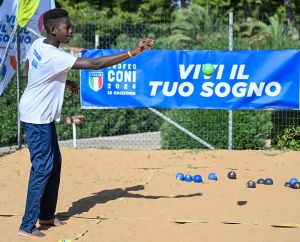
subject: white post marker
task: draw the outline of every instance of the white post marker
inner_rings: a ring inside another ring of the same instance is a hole
[[[97,34],[95,34],[95,48],[96,50],[99,46],[99,35]]]
[[[76,148],[77,147],[76,142],[76,125],[73,121],[72,123],[73,133],[73,148]]]
[[[73,140],[73,148],[77,148],[77,137],[76,126],[81,124],[83,123],[85,118],[81,115],[82,116],[78,116],[66,117],[65,120],[65,124],[71,126],[72,124]]]

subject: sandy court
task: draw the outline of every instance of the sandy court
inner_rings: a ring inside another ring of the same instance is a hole
[[[300,191],[283,187],[284,182],[293,177],[300,179],[300,152],[258,151],[137,151],[62,148],[63,162],[61,184],[57,212],[68,224],[57,228],[40,227],[47,236],[39,241],[58,241],[62,239],[70,239],[74,241],[222,241],[254,241],[287,242],[300,241]],[[14,241],[30,241],[16,235],[24,210],[30,164],[28,149],[24,150],[0,156],[0,224],[1,242]],[[177,172],[201,174],[205,182],[201,184],[182,182],[175,179]],[[256,189],[247,189],[245,185],[248,180],[255,180],[270,177],[274,180],[274,186],[258,185]],[[227,173],[232,169],[236,170],[238,180],[228,180]],[[209,181],[206,176],[211,172],[218,174],[218,181]],[[274,227],[270,225],[285,226],[290,223],[299,228],[288,228]]]

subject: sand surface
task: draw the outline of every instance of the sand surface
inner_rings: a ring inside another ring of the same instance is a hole
[[[254,151],[127,151],[92,149],[80,149],[62,148],[63,162],[60,192],[57,210],[58,216],[66,221],[67,225],[60,227],[40,227],[47,237],[35,241],[58,241],[62,239],[69,239],[73,241],[137,241],[141,242],[148,241],[163,242],[172,241],[254,241],[287,242],[300,241],[300,190],[289,189],[282,185],[292,177],[300,178],[300,152]],[[17,232],[24,210],[30,164],[28,149],[0,155],[0,241],[32,241],[18,236]],[[205,182],[200,184],[183,182],[175,179],[177,172],[201,174]],[[247,180],[270,177],[274,180],[274,186],[258,185],[256,189],[246,189]],[[233,169],[237,174],[237,180],[227,179],[227,173]],[[218,177],[218,181],[207,180],[207,174],[214,171]],[[289,225],[299,228],[288,228]]]

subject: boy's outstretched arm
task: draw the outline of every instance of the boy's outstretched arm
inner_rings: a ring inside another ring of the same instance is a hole
[[[79,57],[76,61],[72,67],[72,69],[93,69],[95,70],[100,69],[114,65],[119,63],[129,58],[138,54],[139,54],[146,49],[150,49],[153,46],[154,40],[148,38],[144,38],[139,41],[134,49],[128,52],[123,52],[118,54],[106,56],[95,58],[85,58]]]

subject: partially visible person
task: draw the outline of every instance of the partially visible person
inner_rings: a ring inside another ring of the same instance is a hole
[[[20,100],[20,118],[23,123],[26,133],[26,137],[32,165],[30,173],[25,211],[19,231],[19,235],[27,237],[42,237],[46,235],[37,229],[36,224],[38,220],[41,225],[60,226],[65,223],[55,217],[55,212],[57,203],[61,169],[61,163],[62,159],[59,147],[55,124],[60,119],[63,102],[65,86],[71,89],[75,95],[77,92],[77,87],[74,82],[66,81],[67,74],[70,69],[100,69],[114,65],[134,56],[153,46],[154,40],[146,38],[140,40],[134,49],[113,55],[96,58],[87,58],[75,57],[58,48],[61,43],[68,43],[72,36],[72,25],[66,10],[62,9],[54,9],[47,11],[44,15],[44,24],[47,34],[47,38],[38,38],[32,45],[27,54],[28,78],[28,84]]]

